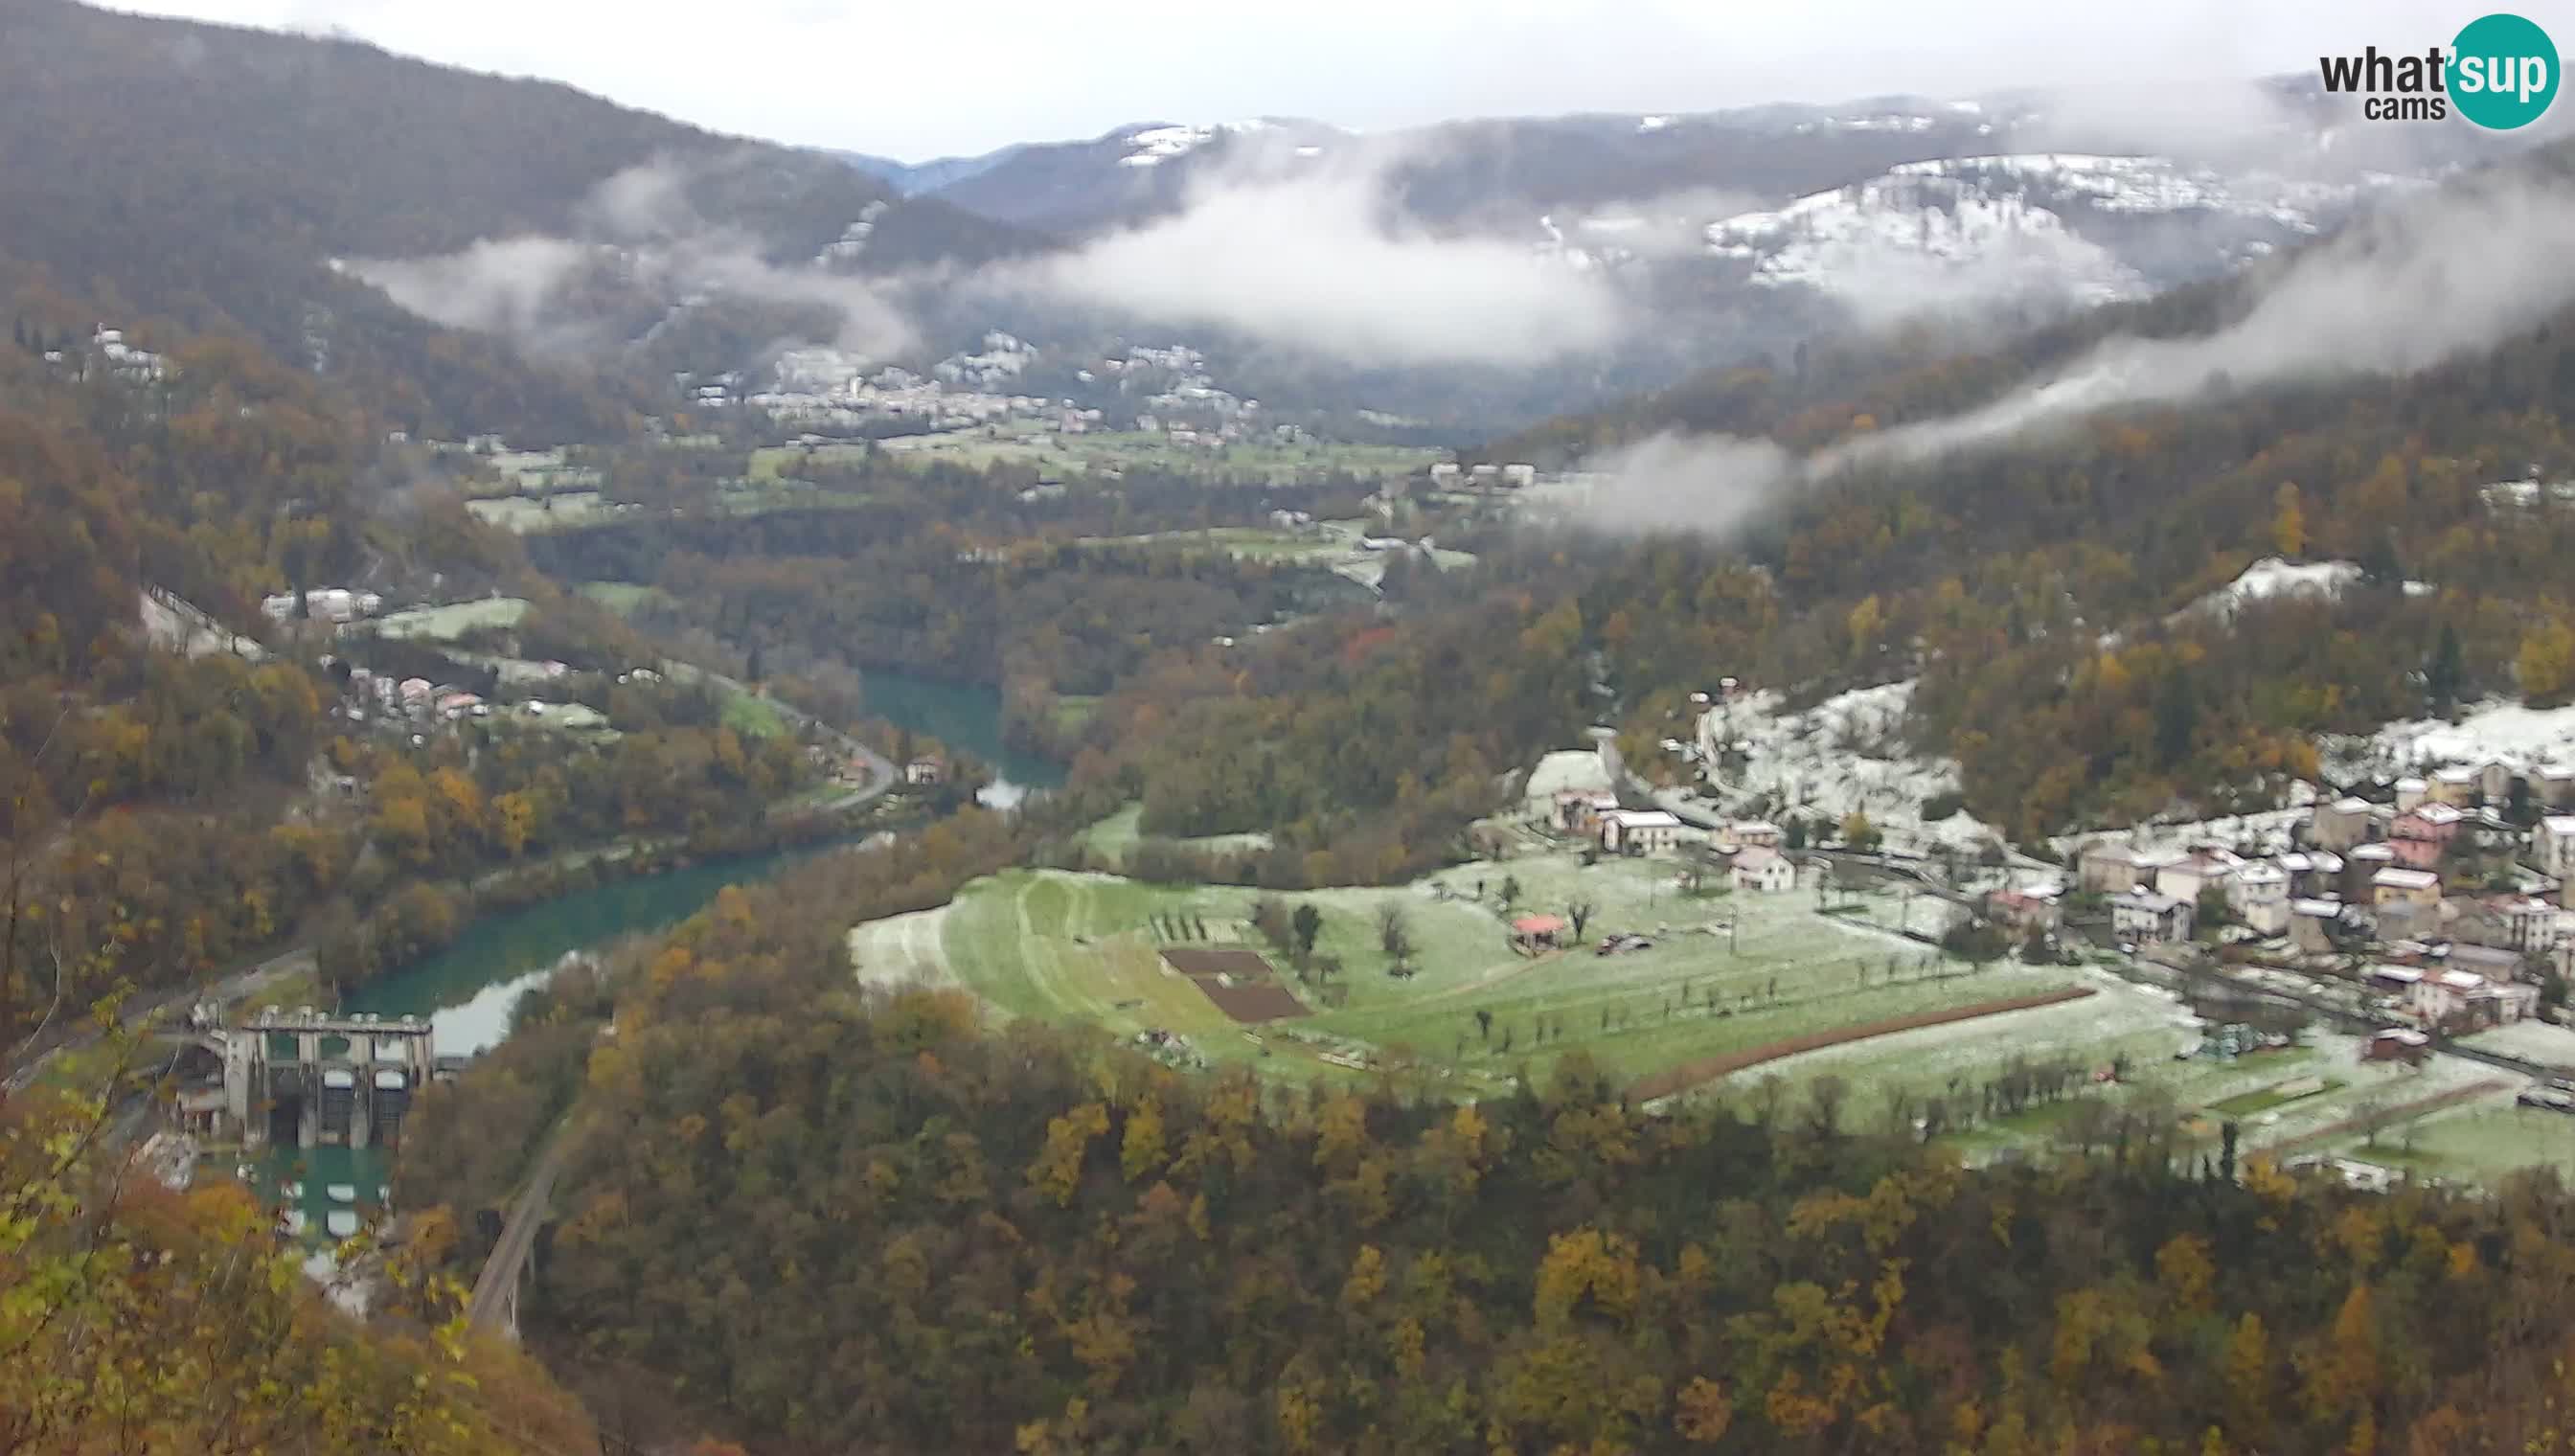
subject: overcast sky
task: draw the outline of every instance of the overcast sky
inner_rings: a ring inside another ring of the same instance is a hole
[[[929,5],[882,0],[127,0],[116,7],[274,28],[339,29],[395,51],[476,69],[551,78],[719,130],[919,160],[1024,141],[1087,137],[1136,119],[1199,122],[1292,114],[1374,131],[1456,116],[1705,110],[1772,100],[1832,100],[1899,90],[1949,94],[2031,83],[2123,87],[2312,70],[2320,52],[2425,49],[2492,7],[2490,0],[2187,0],[2155,5],[1998,0],[1946,7],[1902,0],[1316,0],[1151,6],[1011,0]],[[2518,4],[2575,55],[2575,0]]]

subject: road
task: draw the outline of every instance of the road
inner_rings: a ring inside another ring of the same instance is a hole
[[[119,1021],[128,1031],[136,1031],[163,1014],[205,999],[233,1003],[253,994],[275,982],[312,971],[317,963],[311,946],[297,946],[215,981],[169,989],[151,996],[130,998],[120,1009]],[[42,1044],[14,1054],[12,1070],[0,1082],[0,1091],[14,1092],[23,1088],[62,1052],[94,1044],[99,1034],[85,1016],[68,1022],[58,1018],[57,1030]]]
[[[465,1314],[471,1328],[516,1337],[517,1286],[547,1210],[553,1188],[574,1143],[568,1118],[554,1129],[509,1212],[502,1233],[470,1293]]]
[[[774,697],[763,699],[774,713],[793,728],[810,730],[832,741],[843,754],[865,763],[869,782],[819,805],[826,811],[836,811],[861,804],[890,791],[901,778],[898,765],[852,735]],[[752,692],[744,684],[727,676],[677,660],[663,660],[662,672],[674,681],[710,684],[738,694]]]

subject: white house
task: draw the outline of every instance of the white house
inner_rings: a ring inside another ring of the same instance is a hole
[[[2504,925],[2506,942],[2511,948],[2526,954],[2543,954],[2563,938],[2575,933],[2575,914],[2536,897],[2524,895],[2493,902],[2491,908]]]
[[[2484,1025],[2499,1025],[2517,1021],[2535,1012],[2540,987],[2532,984],[2494,981],[2470,971],[2444,970],[2424,976],[2413,988],[2412,1009],[2425,1023],[2436,1026],[2462,1021]]]
[[[2242,923],[2266,936],[2280,935],[2287,930],[2289,921],[2290,875],[2285,868],[2271,863],[2257,861],[2242,865],[2225,884],[2230,909]]]
[[[1666,810],[1611,809],[1597,815],[1603,848],[1612,852],[1631,854],[1650,854],[1668,851],[1678,838],[1681,825],[1677,817]]]
[[[2193,904],[2189,901],[2140,889],[2111,896],[2109,902],[2114,932],[2122,938],[2141,943],[2188,938],[2193,926]]]
[[[1733,885],[1738,889],[1766,892],[1784,892],[1795,888],[1795,866],[1786,856],[1768,847],[1754,846],[1742,849],[1735,857],[1731,871]]]
[[[1775,849],[1783,842],[1784,832],[1777,824],[1764,820],[1745,820],[1734,822],[1718,832],[1716,837],[1721,844],[1727,842],[1746,848],[1758,847]]]
[[[1599,814],[1617,810],[1616,794],[1606,789],[1569,788],[1557,791],[1553,796],[1549,813],[1551,825],[1559,830],[1579,832],[1589,828]]]
[[[2160,895],[2195,903],[2201,893],[2212,887],[2224,887],[2243,867],[2244,861],[2232,852],[2221,848],[2194,848],[2180,859],[2156,869],[2153,886]]]
[[[2551,814],[2540,819],[2530,832],[2530,848],[2533,862],[2542,873],[2561,879],[2575,875],[2575,814]]]

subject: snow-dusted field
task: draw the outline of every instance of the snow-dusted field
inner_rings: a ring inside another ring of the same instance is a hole
[[[940,986],[956,984],[944,947],[944,929],[951,907],[946,905],[857,924],[848,934],[849,953],[857,979],[863,984],[891,988],[909,985]]]
[[[2533,1020],[2525,1020],[2478,1033],[2465,1039],[2465,1043],[2479,1048],[2522,1058],[2547,1065],[2575,1069],[2575,1029]]]
[[[1773,814],[1797,808],[1837,820],[1856,807],[1882,832],[1890,849],[1921,851],[1941,844],[1968,850],[2003,841],[1998,831],[1962,811],[1929,824],[1921,817],[1924,799],[1957,789],[1957,769],[1951,760],[1911,753],[1903,740],[1904,723],[1914,684],[1909,680],[1837,695],[1800,714],[1781,714],[1779,695],[1765,690],[1710,709],[1698,728],[1703,762],[1712,759],[1715,747],[1729,742],[1744,746],[1750,761],[1737,775],[1710,780],[1725,799],[1767,797]]]
[[[2239,575],[2233,583],[2193,604],[2196,609],[2229,613],[2245,604],[2285,596],[2335,597],[2362,576],[2360,567],[2350,562],[2332,561],[2292,565],[2278,556],[2259,560]]]
[[[2187,1011],[2176,1002],[2102,973],[2050,972],[2093,987],[2095,994],[2082,1000],[1908,1031],[1808,1052],[1735,1074],[1729,1081],[1746,1084],[1773,1075],[1798,1086],[1826,1074],[1841,1076],[1866,1095],[1901,1088],[1925,1092],[1938,1090],[1953,1076],[1975,1080],[1992,1074],[2015,1054],[2036,1060],[2065,1056],[2101,1065],[2124,1050],[2145,1076],[2157,1071],[2173,1051],[2198,1042]]]
[[[391,614],[377,621],[376,631],[386,638],[416,638],[451,641],[478,629],[507,629],[517,626],[529,610],[528,602],[520,598],[499,597],[413,610]]]
[[[2368,737],[2327,738],[2323,744],[2326,772],[2338,777],[2390,776],[2453,763],[2472,763],[2494,758],[2517,768],[2575,763],[2575,706],[2537,710],[2512,702],[2490,701],[2469,711],[2455,724],[2436,719],[2390,724]]]

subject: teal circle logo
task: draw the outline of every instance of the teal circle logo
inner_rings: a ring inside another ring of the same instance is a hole
[[[2463,117],[2485,129],[2504,131],[2528,125],[2546,112],[2558,88],[2558,51],[2542,27],[2519,15],[2498,12],[2474,20],[2457,34],[2445,78],[2452,103]]]

